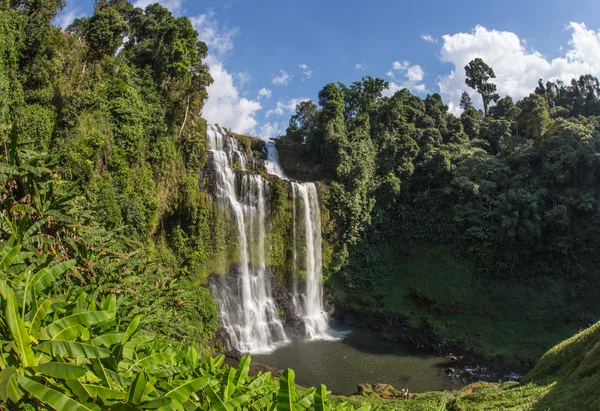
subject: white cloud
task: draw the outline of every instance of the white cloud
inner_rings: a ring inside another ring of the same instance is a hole
[[[240,87],[242,87],[252,79],[252,76],[246,71],[244,72],[240,72],[235,74],[236,79]]]
[[[395,70],[406,70],[408,69],[410,64],[408,61],[404,61],[400,62],[398,61],[394,61],[392,64],[392,69]]]
[[[584,74],[600,75],[600,33],[586,28],[585,24],[571,22],[566,28],[572,31],[571,38],[563,56],[550,60],[537,51],[527,50],[524,42],[513,32],[490,30],[478,25],[471,33],[459,33],[452,35],[444,35],[440,55],[441,61],[453,64],[454,68],[449,74],[439,77],[438,82],[441,93],[452,111],[457,112],[462,91],[469,91],[476,105],[481,106],[479,96],[464,83],[465,77],[464,66],[473,59],[479,57],[492,67],[497,77],[495,81],[500,95],[509,95],[518,100],[530,94],[535,89],[538,79],[548,80],[561,79],[566,81]]]
[[[220,26],[214,17],[215,13],[210,10],[209,13],[190,18],[190,20],[199,34],[198,38],[207,44],[211,58],[215,58],[221,61],[233,48],[233,40],[239,29]],[[155,0],[147,0],[152,2]]]
[[[299,67],[302,71],[303,69],[303,76],[304,74],[303,80],[306,79],[308,79],[312,77],[313,71],[311,70],[310,69],[308,65],[304,64],[300,64]]]
[[[423,34],[420,36],[424,41],[432,43],[437,43],[438,39],[433,37],[429,34]]]
[[[277,101],[276,107],[272,109],[267,111],[266,116],[267,118],[272,115],[282,115],[286,113],[286,112],[290,114],[295,111],[297,105],[304,101],[309,101],[309,98],[295,98],[287,100],[281,100]]]
[[[272,93],[273,92],[265,87],[264,87],[260,89],[258,93],[258,99],[260,99],[263,97],[267,98],[267,99],[271,97]]]
[[[405,88],[409,89],[412,93],[421,94],[427,92],[427,88],[422,82],[425,76],[425,72],[420,65],[412,65],[407,61],[394,61],[392,64],[392,68],[385,74],[393,80],[389,84],[389,88],[382,93],[385,96],[392,96],[395,92]]]
[[[134,7],[139,7],[144,9],[151,4],[158,3],[165,7],[169,9],[174,13],[182,11],[182,7],[183,3],[182,0],[138,0],[133,3]]]
[[[205,42],[209,48],[209,55],[206,61],[214,81],[207,89],[209,97],[202,111],[203,117],[211,123],[216,123],[222,126],[230,128],[235,132],[242,133],[251,133],[255,131],[257,126],[256,113],[263,108],[258,100],[251,100],[241,97],[237,88],[234,84],[234,75],[230,74],[224,67],[223,62],[227,55],[233,48],[233,39],[237,32],[237,28],[231,28],[220,26],[214,18],[214,12],[207,13],[190,19],[199,34],[199,39]],[[236,73],[235,78],[241,84],[250,79],[248,73]]]
[[[72,5],[72,2],[69,2],[65,8],[54,18],[53,23],[54,24],[60,27],[64,30],[72,23],[74,19],[79,18],[85,16],[85,14],[81,8]]]
[[[255,130],[257,123],[255,116],[257,112],[263,108],[258,101],[249,100],[245,98],[241,98],[237,89],[234,84],[233,76],[226,71],[220,63],[213,63],[210,67],[210,72],[215,82],[208,89],[209,97],[203,109],[203,116],[211,123],[216,123],[222,126],[231,128],[234,132],[243,133],[249,133]]]
[[[362,71],[366,70],[367,66],[363,64],[358,63],[356,64],[355,65],[355,69],[358,70],[362,70]]]
[[[283,122],[268,122],[264,124],[259,128],[259,135],[262,139],[266,140],[274,138],[281,135],[285,134],[286,127]]]
[[[273,75],[272,78],[272,83],[275,85],[286,85],[289,81],[291,77],[291,76],[282,69],[281,69],[279,75]]]

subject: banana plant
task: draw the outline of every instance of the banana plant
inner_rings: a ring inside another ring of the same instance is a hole
[[[52,158],[31,152],[19,144],[14,133],[7,138],[0,132],[0,200],[0,400],[9,410],[29,406],[74,411],[159,410],[163,411],[212,410],[228,411],[241,410],[353,410],[349,404],[331,405],[325,387],[309,388],[298,396],[293,370],[288,370],[277,380],[269,373],[260,373],[250,378],[250,356],[244,356],[235,369],[226,364],[223,355],[201,361],[195,349],[174,341],[163,341],[142,327],[153,319],[152,310],[161,305],[160,290],[146,298],[156,300],[141,310],[138,301],[121,292],[118,299],[110,288],[139,288],[161,274],[134,253],[135,246],[117,233],[104,230],[78,208],[79,199],[73,186],[59,180],[52,172]]]

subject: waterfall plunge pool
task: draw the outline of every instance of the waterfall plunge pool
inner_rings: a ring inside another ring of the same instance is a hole
[[[451,366],[445,358],[421,352],[401,343],[383,341],[371,331],[362,329],[333,330],[333,334],[339,333],[345,337],[333,340],[317,340],[295,339],[286,345],[280,346],[270,354],[256,354],[252,356],[253,361],[281,369],[291,368],[295,371],[296,383],[303,386],[317,386],[324,383],[327,389],[338,395],[350,395],[357,392],[357,385],[361,383],[387,383],[399,390],[406,387],[412,392],[436,391],[460,388],[460,384],[450,379],[443,370]]]

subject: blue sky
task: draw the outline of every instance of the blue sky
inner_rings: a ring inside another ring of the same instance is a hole
[[[481,57],[495,69],[499,93],[521,98],[534,89],[538,78],[562,78],[566,80],[584,73],[600,76],[600,0],[553,1],[549,0],[462,1],[458,2],[433,0],[420,2],[394,1],[317,0],[291,1],[260,0],[256,1],[232,0],[199,3],[191,0],[159,0],[175,14],[189,16],[201,37],[209,46],[210,56],[208,62],[216,82],[209,88],[209,98],[203,113],[208,120],[239,132],[270,138],[283,131],[296,104],[303,99],[316,99],[319,90],[328,82],[342,81],[348,84],[367,75],[384,78],[392,84],[388,93],[406,87],[420,96],[439,91],[453,112],[457,112],[460,93],[465,90],[463,66],[474,57]],[[67,7],[55,22],[64,27],[74,17],[91,13],[92,0],[68,0]],[[142,7],[154,1],[137,0],[137,5]]]

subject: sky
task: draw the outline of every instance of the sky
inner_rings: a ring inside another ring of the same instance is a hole
[[[318,92],[329,82],[353,83],[364,76],[381,77],[391,84],[386,96],[406,87],[420,97],[439,92],[452,113],[458,114],[461,92],[469,91],[475,103],[480,105],[477,94],[465,85],[464,65],[479,56],[494,69],[499,94],[519,99],[533,92],[539,78],[568,80],[589,73],[600,78],[600,0],[544,0],[464,1],[332,0],[277,1],[273,0],[222,0],[199,2],[191,0],[133,0],[134,5],[141,7],[157,2],[168,8],[177,16],[187,16],[209,48],[208,63],[214,82],[208,89],[209,97],[201,114],[209,121],[238,132],[268,139],[283,133],[298,102],[310,99],[317,101]],[[76,17],[91,15],[94,0],[67,0],[67,6],[55,20],[55,24],[64,28]]]

